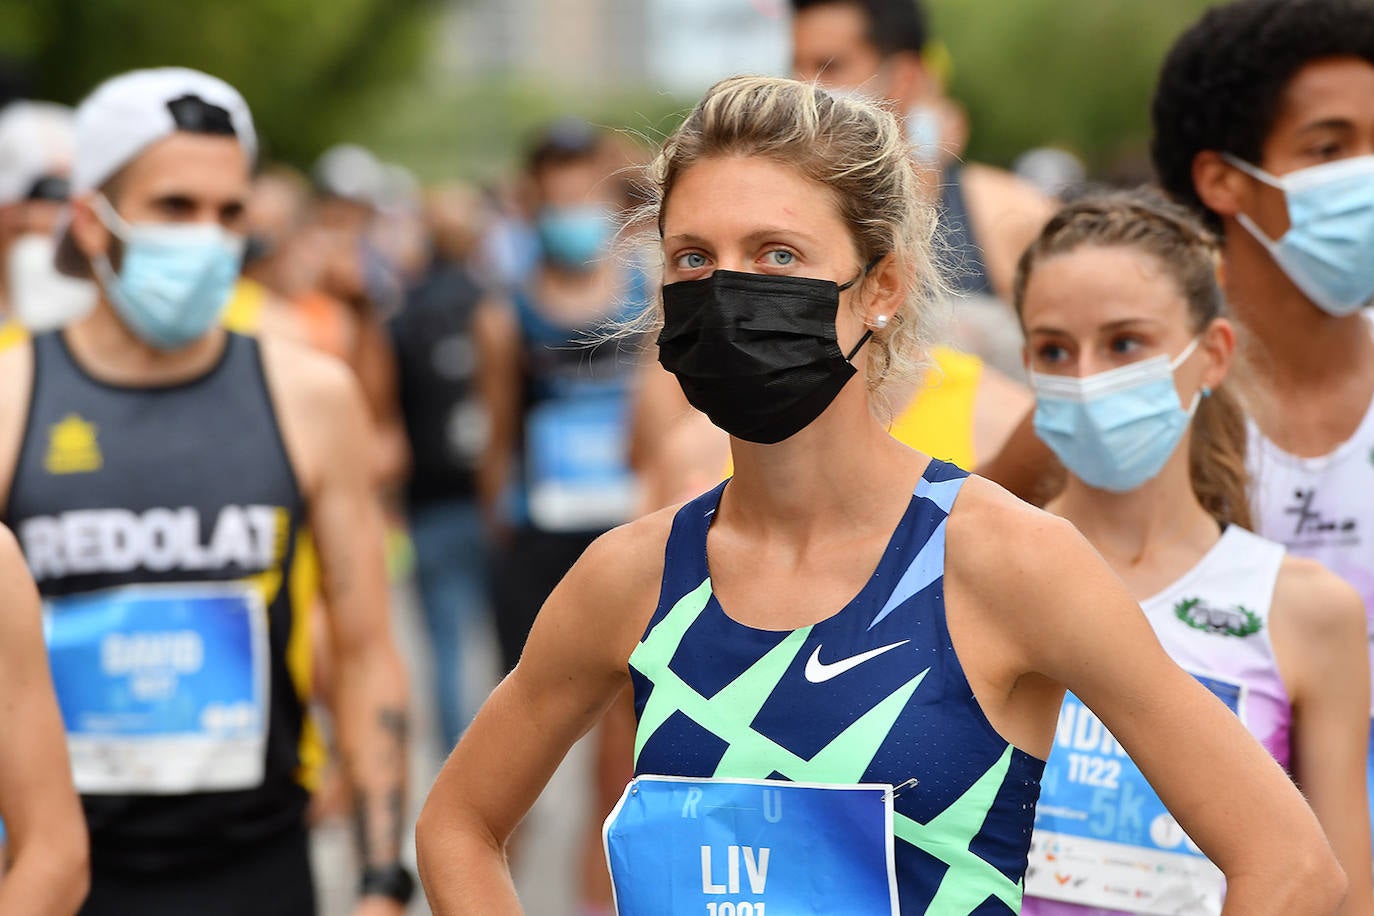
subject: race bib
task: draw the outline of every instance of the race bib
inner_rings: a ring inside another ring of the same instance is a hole
[[[810,914],[898,914],[893,833],[893,790],[887,785],[822,786],[781,781],[692,779],[644,775],[632,781],[605,824],[604,836],[618,916],[806,916]]]
[[[169,794],[246,789],[260,785],[264,776],[269,686],[266,614],[256,591],[235,583],[199,583],[182,585],[134,586],[46,601],[44,623],[54,685],[64,721],[77,789],[84,794]]]
[[[632,516],[638,494],[627,456],[628,415],[625,398],[618,396],[601,396],[553,401],[535,407],[526,423],[526,452],[529,513],[532,521],[544,531],[581,531],[607,529],[622,523]]]
[[[1127,754],[1098,718],[1072,694],[1067,694],[1060,712],[1054,745],[1042,777],[1025,885],[1027,896],[1144,914],[1221,914],[1225,878],[1184,833]],[[1244,685],[1209,677],[1196,677],[1239,716],[1244,699]]]

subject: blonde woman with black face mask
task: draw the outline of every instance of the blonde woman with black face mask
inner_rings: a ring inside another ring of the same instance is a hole
[[[823,913],[981,914],[1018,911],[1038,784],[1066,686],[1118,735],[1231,883],[1230,913],[1327,913],[1340,901],[1344,879],[1310,810],[1279,768],[1230,712],[1162,652],[1128,593],[1069,524],[1024,506],[985,481],[901,446],[884,428],[884,392],[922,368],[923,312],[932,295],[931,213],[915,192],[915,172],[896,121],[881,109],[790,80],[740,77],[716,85],[665,145],[651,171],[665,268],[660,357],[694,404],[730,433],[735,476],[702,497],[607,533],[590,548],[543,607],[520,663],[487,702],[436,783],[417,830],[422,874],[436,914],[520,912],[503,848],[565,752],[624,688],[633,689],[638,720],[634,779],[606,828],[618,912],[716,916]]]

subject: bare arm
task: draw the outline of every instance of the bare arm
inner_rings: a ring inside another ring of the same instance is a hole
[[[1051,450],[1040,440],[1033,427],[1033,404],[1008,436],[996,454],[979,452],[978,474],[996,483],[1014,495],[1036,506],[1044,506],[1057,495],[1064,485],[1065,470]]]
[[[342,758],[354,790],[361,862],[366,866],[391,866],[399,860],[404,823],[408,703],[405,673],[391,631],[380,506],[371,474],[371,453],[366,447],[372,429],[360,391],[349,370],[337,361],[294,347],[287,349],[264,348],[285,437],[305,490],[310,524],[317,548],[335,672],[335,687],[330,698]]]
[[[496,520],[498,506],[510,476],[518,434],[521,390],[519,332],[514,316],[507,304],[488,300],[480,305],[473,319],[473,336],[477,350],[478,365],[476,379],[477,392],[489,422],[488,440],[480,459],[477,474],[478,494],[489,521]]]
[[[1280,575],[1270,620],[1270,634],[1294,711],[1292,743],[1294,777],[1307,797],[1347,875],[1350,888],[1340,916],[1368,916],[1374,912],[1366,773],[1369,742],[1370,680],[1365,609],[1360,596],[1350,586],[1314,562],[1288,558]]]
[[[1001,451],[1027,414],[1034,409],[1034,399],[1028,389],[985,363],[981,370],[975,397],[973,427],[975,456],[994,456]]]
[[[365,397],[369,417],[373,425],[373,433],[368,440],[374,443],[372,450],[371,473],[377,487],[384,490],[403,482],[409,468],[410,454],[399,406],[397,372],[395,356],[384,328],[371,314],[361,316],[355,346],[355,371]]]
[[[1140,609],[1083,538],[1068,523],[1016,504],[1000,494],[1005,510],[968,513],[951,528],[951,545],[962,545],[973,558],[957,580],[977,597],[971,617],[982,619],[981,627],[950,617],[954,638],[978,655],[976,693],[990,702],[990,717],[1002,733],[1047,751],[1019,720],[1044,716],[1044,680],[1064,685],[1090,707],[1118,739],[1193,840],[1225,874],[1228,882],[1226,914],[1287,916],[1332,913],[1344,894],[1345,879],[1316,819],[1289,778],[1230,711],[1164,653]],[[1002,531],[995,544],[978,544],[977,531]],[[1017,707],[1016,696],[1040,694],[1035,707]],[[1053,718],[1043,718],[1046,736],[1052,731]],[[1000,667],[1002,674],[985,680],[986,672]],[[986,500],[989,486],[977,486]]]
[[[39,597],[12,536],[0,526],[0,732],[11,737],[0,757],[0,815],[4,822],[11,866],[0,883],[0,913],[4,916],[42,916],[74,913],[86,896],[89,884],[88,841],[84,817],[71,777],[62,721],[53,691],[42,632]]]
[[[589,730],[628,682],[627,659],[652,609],[662,568],[662,549],[672,515],[660,513],[605,534],[592,545],[550,596],[537,618],[518,666],[495,690],[448,761],[430,793],[416,830],[421,877],[435,916],[521,913],[505,856],[505,843],[573,743]]]
[[[675,377],[654,359],[646,359],[640,370],[632,407],[632,424],[630,440],[630,463],[636,471],[642,473],[653,464],[664,449],[665,437],[687,418],[697,413],[690,407]]]
[[[963,168],[965,195],[974,233],[981,246],[990,281],[996,295],[1005,302],[1010,302],[1016,264],[1022,253],[1036,237],[1056,209],[1056,203],[1028,183],[1008,171],[983,165],[971,164]]]

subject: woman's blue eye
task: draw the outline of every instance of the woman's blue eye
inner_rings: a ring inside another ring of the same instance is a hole
[[[789,266],[794,262],[795,256],[792,252],[782,249],[776,249],[766,253],[765,258],[772,258],[771,262],[773,266]]]
[[[697,252],[690,252],[680,256],[677,260],[677,265],[678,269],[694,270],[705,266],[707,262],[705,256]]]

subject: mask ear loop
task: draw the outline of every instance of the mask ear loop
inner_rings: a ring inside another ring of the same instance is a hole
[[[854,278],[837,288],[840,293],[854,286],[857,282],[868,274],[886,255],[880,254],[871,259]],[[850,362],[863,346],[873,335],[873,328],[867,328],[857,343],[845,357],[846,362]]]

